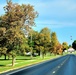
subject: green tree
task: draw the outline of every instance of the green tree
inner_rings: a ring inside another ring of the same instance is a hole
[[[40,53],[40,57],[43,58],[44,58],[44,53],[45,55],[48,50],[47,46],[48,48],[48,44],[51,40],[50,34],[50,30],[49,29],[45,27],[46,28],[43,28],[37,36],[35,40],[36,47],[39,49]]]
[[[32,52],[36,51],[34,52],[38,53],[38,55],[40,55],[39,46],[39,32],[35,31],[33,31],[32,38],[33,45],[33,49],[34,51]]]
[[[67,42],[63,42],[62,45],[62,49],[63,51],[68,49],[68,43]]]
[[[39,32],[42,34],[43,34],[43,39],[44,37],[43,42],[44,50],[45,56],[46,54],[49,50],[49,45],[51,42],[51,32],[49,28],[46,27],[44,28]]]
[[[31,60],[33,57],[33,52],[34,40],[33,39],[34,31],[31,27],[29,30],[29,32],[28,43],[30,48],[31,56]]]
[[[74,40],[73,44],[72,42],[72,46],[76,51],[76,40]]]
[[[5,27],[0,27],[0,55],[4,55],[6,60],[6,55],[7,47],[6,49],[7,38],[5,37],[6,29]]]

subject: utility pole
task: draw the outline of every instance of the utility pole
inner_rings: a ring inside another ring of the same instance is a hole
[[[72,46],[72,36],[70,36],[71,44],[71,48]]]

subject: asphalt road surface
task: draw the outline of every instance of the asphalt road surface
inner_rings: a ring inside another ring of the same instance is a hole
[[[12,71],[11,71],[0,75],[76,75],[76,56],[72,54],[70,54],[59,58],[47,61],[39,64],[24,68]]]

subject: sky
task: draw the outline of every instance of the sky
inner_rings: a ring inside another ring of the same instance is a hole
[[[13,3],[24,4],[30,4],[34,6],[35,12],[36,10],[39,14],[39,16],[35,19],[36,27],[32,27],[35,29],[33,30],[40,31],[42,28],[47,27],[49,28],[51,32],[56,32],[58,39],[60,43],[67,42],[70,46],[75,39],[76,41],[76,0],[12,0]],[[0,15],[3,15],[4,14],[4,10],[3,8],[6,4],[6,0],[1,0],[0,3]]]

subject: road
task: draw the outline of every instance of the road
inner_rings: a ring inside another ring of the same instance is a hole
[[[47,61],[39,64],[24,68],[9,72],[2,74],[0,75],[76,75],[76,56],[72,54],[70,54],[59,58]]]

